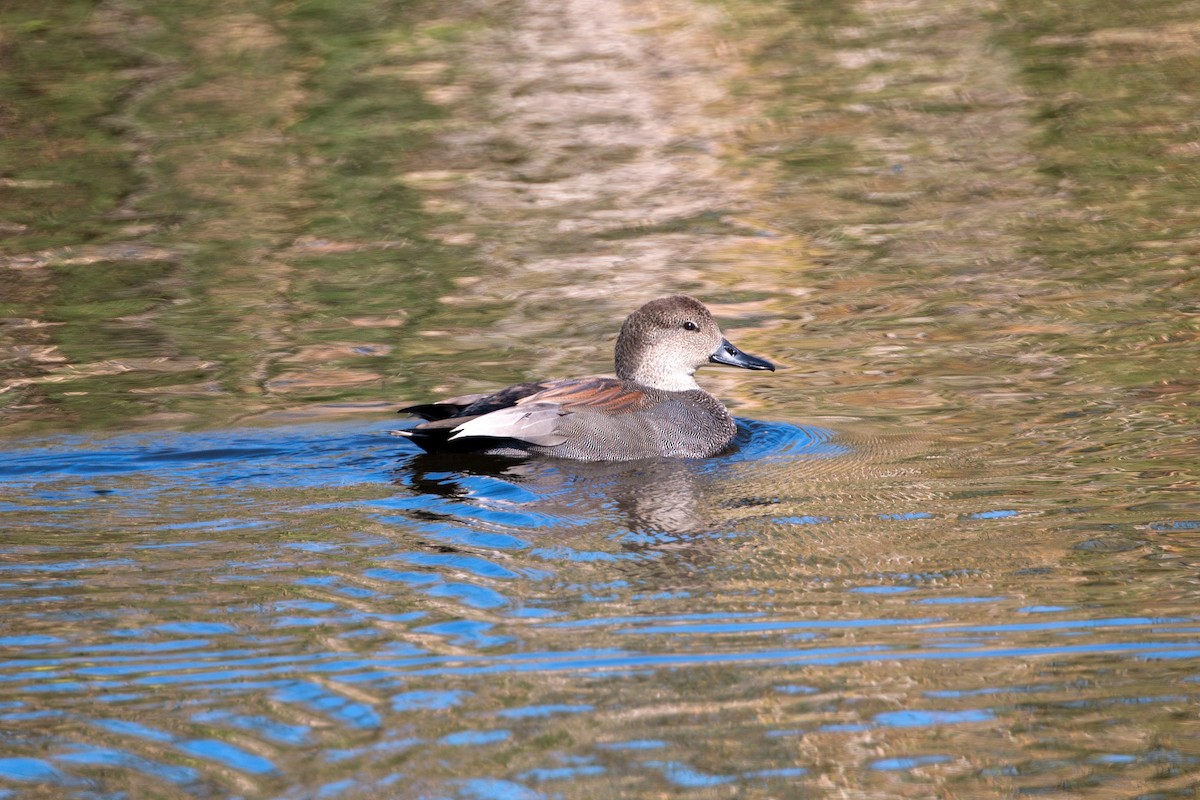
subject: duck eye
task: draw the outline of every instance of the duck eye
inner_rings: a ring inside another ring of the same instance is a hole
[[[683,323],[683,328],[688,331],[698,331],[698,326],[695,322],[688,320]]]

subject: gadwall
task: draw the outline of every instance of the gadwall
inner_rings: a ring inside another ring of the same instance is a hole
[[[772,363],[740,351],[724,338],[708,308],[690,296],[676,295],[648,302],[624,320],[615,348],[616,377],[597,376],[523,383],[489,394],[469,395],[400,409],[426,420],[410,430],[396,431],[429,452],[471,452],[508,455],[534,454],[588,461],[620,461],[659,457],[700,458],[717,454],[732,441],[737,427],[721,401],[701,389],[693,377],[697,369],[710,361],[748,369],[775,371]]]

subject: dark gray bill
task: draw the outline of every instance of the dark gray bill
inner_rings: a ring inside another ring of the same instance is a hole
[[[710,361],[714,362],[754,370],[767,370],[774,371],[775,367],[772,363],[764,359],[742,352],[727,340],[723,339],[719,346],[710,357]]]

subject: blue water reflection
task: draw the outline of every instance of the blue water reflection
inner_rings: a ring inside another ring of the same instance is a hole
[[[0,718],[14,733],[0,757],[0,780],[13,787],[44,783],[80,797],[122,774],[195,796],[360,797],[419,788],[426,796],[547,797],[565,786],[598,787],[617,772],[668,792],[745,789],[810,781],[822,765],[785,744],[804,740],[841,748],[852,737],[909,737],[894,755],[859,756],[864,775],[937,769],[972,757],[991,730],[1022,721],[1039,702],[1061,714],[1097,708],[1153,709],[1193,699],[1198,616],[1124,613],[1055,580],[1056,563],[1031,572],[1018,547],[983,561],[946,548],[949,535],[989,547],[999,528],[1038,519],[968,495],[956,503],[914,481],[867,508],[837,508],[860,453],[828,430],[742,420],[736,448],[716,459],[612,464],[429,456],[386,434],[389,423],[43,439],[12,444],[3,462],[9,537],[0,549],[0,601],[8,609],[0,631]],[[1174,694],[1146,692],[1134,678],[1110,695],[1068,701],[1071,666],[1085,661],[1119,665],[1123,675],[1143,669],[1179,669]],[[1028,682],[1023,664],[1067,665],[1056,679]],[[1122,766],[1111,748],[1079,757],[1092,766]]]

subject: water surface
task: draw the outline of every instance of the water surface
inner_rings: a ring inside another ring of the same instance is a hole
[[[0,483],[0,797],[335,798],[1116,796],[1193,797],[1200,782],[1200,530],[1196,270],[1196,9],[1182,2],[1050,7],[1035,2],[653,3],[603,15],[582,0],[490,7],[362,2],[325,4],[11,4],[4,13],[9,116],[0,209]],[[785,365],[774,375],[711,368],[698,376],[739,415],[736,446],[715,459],[604,464],[427,456],[393,435],[398,405],[532,378],[606,371],[620,319],[644,299],[676,290],[706,299],[735,343]]]

